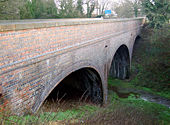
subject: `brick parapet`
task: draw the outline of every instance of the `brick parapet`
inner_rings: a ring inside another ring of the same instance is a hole
[[[29,29],[45,28],[54,27],[65,26],[82,25],[92,24],[103,23],[108,23],[119,22],[123,22],[135,20],[140,20],[144,18],[142,17],[137,17],[139,18],[134,18],[118,19],[102,19],[98,18],[88,19],[87,18],[83,19],[40,19],[24,20],[0,20],[0,32],[13,31]]]

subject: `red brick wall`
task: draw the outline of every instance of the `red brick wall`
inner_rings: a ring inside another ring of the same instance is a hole
[[[20,112],[26,109],[32,108],[35,104],[37,99],[41,98],[42,91],[57,77],[62,74],[63,75],[62,78],[67,74],[62,73],[67,67],[72,65],[78,62],[78,65],[87,65],[92,66],[94,63],[94,67],[99,71],[101,76],[103,70],[102,68],[109,58],[105,56],[105,51],[103,47],[110,39],[114,37],[119,36],[125,32],[136,32],[139,28],[140,23],[141,25],[141,20],[130,20],[130,21],[103,23],[89,24],[85,25],[61,26],[45,28],[29,29],[22,30],[16,31],[12,31],[0,32],[0,92],[2,87],[2,95],[0,101],[1,107],[9,105],[10,108],[14,111]],[[81,63],[85,61],[90,63]],[[73,67],[72,71],[75,69]],[[44,99],[39,99],[42,101]]]

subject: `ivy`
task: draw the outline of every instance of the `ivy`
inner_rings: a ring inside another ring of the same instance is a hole
[[[149,21],[149,26],[156,29],[156,28],[160,28],[165,24],[169,22],[170,12],[170,2],[167,0],[144,0],[142,1],[142,5],[143,5],[146,16]]]

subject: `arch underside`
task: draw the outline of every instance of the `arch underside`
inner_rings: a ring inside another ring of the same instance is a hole
[[[129,78],[130,70],[130,60],[129,53],[128,49],[126,45],[121,45],[117,50],[113,58],[110,69],[109,74],[111,77],[120,79],[124,79]]]
[[[58,92],[59,92],[61,97],[64,95],[67,96],[73,96],[80,97],[82,101],[84,99],[89,99],[90,101],[94,103],[101,104],[103,100],[102,95],[102,91],[101,80],[98,74],[94,69],[88,68],[83,68],[73,72],[61,81],[57,87],[56,85],[56,89],[58,87],[60,88],[55,90],[57,91],[52,91],[50,95],[52,96]],[[75,95],[76,94],[78,95]]]

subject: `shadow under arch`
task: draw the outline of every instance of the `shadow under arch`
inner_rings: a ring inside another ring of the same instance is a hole
[[[71,82],[75,84],[66,84],[70,87],[71,86],[75,89],[79,89],[79,91],[83,92],[79,95],[89,98],[91,101],[92,102],[98,104],[102,104],[103,102],[103,82],[99,73],[95,68],[88,63],[88,66],[86,66],[79,68],[75,68],[75,70],[68,73],[62,78],[55,83],[54,87],[51,87],[45,90],[47,92],[43,92],[46,94],[41,94],[39,98],[36,102],[32,108],[32,112],[35,113],[40,108],[43,103],[53,91],[53,90],[63,82],[64,84],[67,81],[74,80],[72,81],[74,82]],[[76,80],[76,84],[74,81],[75,80]],[[62,77],[62,72],[61,75]],[[47,93],[48,91],[48,95]],[[78,84],[79,83],[81,84]],[[81,95],[82,94],[84,95]]]
[[[110,67],[109,76],[115,78],[121,79],[125,79],[129,78],[130,72],[130,60],[129,51],[127,46],[123,44],[124,45],[122,45],[119,47],[114,55],[114,56],[112,60],[111,66]]]

